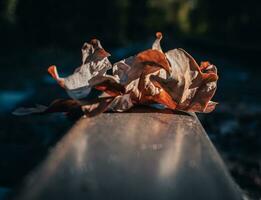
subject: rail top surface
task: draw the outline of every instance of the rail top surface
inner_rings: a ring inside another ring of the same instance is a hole
[[[209,139],[196,116],[181,113],[175,114],[169,111],[145,110],[147,111],[137,109],[130,113],[105,113],[93,118],[81,118],[60,141],[50,153],[46,160],[29,175],[20,191],[15,199],[27,200],[78,199],[120,199],[165,200],[172,199],[229,200],[241,199],[240,191],[230,176],[219,155]]]

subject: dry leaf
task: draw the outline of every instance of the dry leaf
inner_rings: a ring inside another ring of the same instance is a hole
[[[99,40],[95,39],[89,43],[85,43],[82,48],[82,65],[75,70],[73,74],[65,78],[60,78],[58,74],[55,66],[51,66],[48,70],[51,75],[55,78],[61,87],[65,88],[70,97],[76,100],[57,100],[48,107],[40,107],[25,109],[19,109],[13,114],[47,113],[54,112],[64,112],[69,115],[79,111],[79,109],[88,116],[93,116],[105,111],[110,110],[121,112],[125,111],[138,104],[150,104],[159,103],[170,109],[195,112],[211,112],[215,107],[217,103],[211,101],[216,90],[218,77],[216,67],[208,62],[202,62],[199,66],[192,56],[182,49],[174,49],[164,53],[161,47],[160,42],[162,38],[162,34],[158,32],[156,35],[156,39],[152,46],[152,49],[149,49],[115,63],[113,67],[107,57],[111,55],[105,51],[100,44]],[[84,101],[92,88],[105,92],[101,96],[91,101]],[[105,74],[112,67],[113,75]]]

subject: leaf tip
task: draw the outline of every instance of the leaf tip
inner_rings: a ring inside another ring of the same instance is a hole
[[[159,39],[161,39],[163,36],[161,32],[156,32],[156,37]]]

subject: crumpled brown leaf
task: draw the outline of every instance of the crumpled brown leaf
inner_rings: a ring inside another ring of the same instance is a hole
[[[105,111],[110,110],[121,112],[125,111],[138,104],[144,104],[148,105],[157,103],[161,104],[170,109],[193,112],[210,112],[215,109],[216,103],[211,100],[216,90],[218,77],[216,67],[208,62],[203,62],[199,65],[189,53],[182,49],[176,49],[170,50],[164,53],[161,47],[160,42],[162,38],[162,34],[158,32],[156,35],[156,39],[151,48],[135,55],[117,62],[112,66],[108,58],[109,54],[102,47],[99,40],[95,39],[89,43],[85,43],[82,48],[82,65],[76,69],[72,75],[61,79],[58,74],[55,66],[49,67],[48,71],[60,86],[64,88],[73,100],[57,100],[48,107],[31,108],[27,110],[21,109],[16,110],[15,114],[43,113],[58,112],[72,113],[73,111],[81,109],[87,116],[93,116]],[[103,92],[98,98],[91,101],[84,100],[89,94],[92,87]],[[112,75],[108,75],[107,71],[112,68]]]

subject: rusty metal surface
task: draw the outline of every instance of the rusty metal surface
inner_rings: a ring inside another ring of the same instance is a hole
[[[130,113],[106,113],[93,118],[79,120],[75,125],[63,138],[50,153],[49,157],[26,179],[24,185],[16,199],[27,200],[78,199],[143,199],[157,200],[174,199],[206,199],[228,200],[241,199],[239,190],[228,173],[222,161],[195,115],[184,115],[167,112],[158,113],[153,111],[145,113],[137,111]]]

